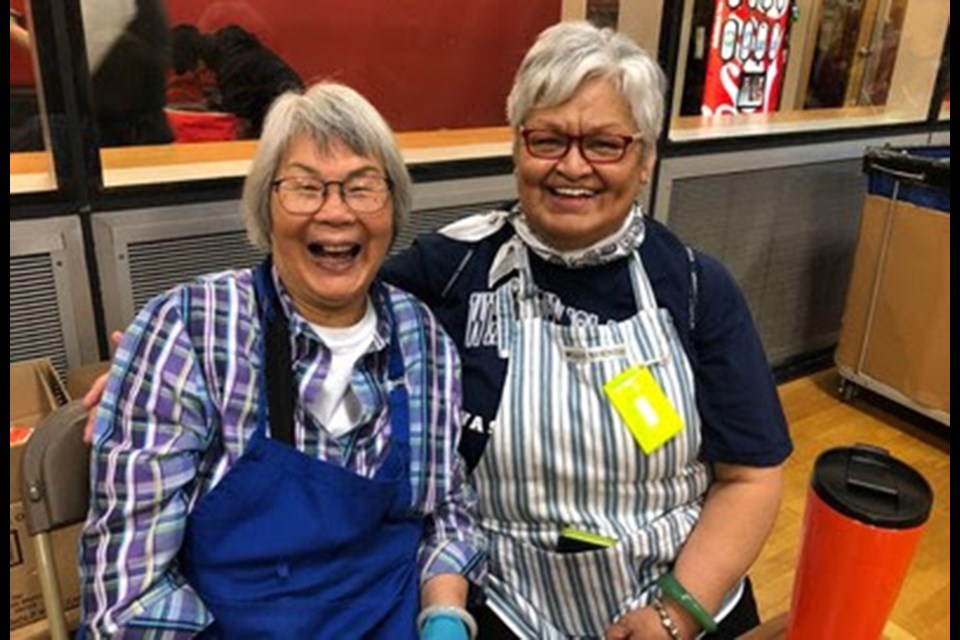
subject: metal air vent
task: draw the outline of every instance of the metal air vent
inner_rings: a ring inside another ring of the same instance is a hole
[[[391,253],[399,251],[409,246],[416,237],[424,233],[434,231],[464,217],[489,211],[501,205],[503,201],[497,201],[447,208],[427,209],[412,212],[405,226],[398,235],[397,240]]]
[[[862,194],[859,160],[849,160],[685,178],[673,181],[669,225],[686,242],[722,261],[743,289],[771,364],[777,366],[796,356],[832,347],[837,340],[859,223]]]
[[[79,222],[76,217],[10,222],[10,362],[43,357],[50,358],[61,375],[69,368],[97,360],[99,352],[96,338]]]
[[[45,357],[49,357],[62,376],[68,367],[68,357],[62,328],[54,270],[50,253],[24,256],[10,258],[10,362]]]
[[[181,283],[186,282],[199,275],[255,265],[263,256],[250,245],[243,229],[227,232],[132,243],[128,245],[127,257],[134,306],[137,310],[153,297]]]

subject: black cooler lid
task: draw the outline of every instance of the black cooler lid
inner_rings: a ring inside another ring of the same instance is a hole
[[[831,449],[821,454],[815,462],[812,480],[813,487],[819,497],[838,512],[864,523],[884,528],[903,529],[919,526],[928,519],[932,503],[932,490],[924,477],[909,465],[891,456],[883,449],[859,444],[855,446]]]

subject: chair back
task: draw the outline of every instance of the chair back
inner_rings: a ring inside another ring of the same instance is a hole
[[[88,511],[90,454],[89,447],[83,440],[83,432],[88,413],[81,401],[77,400],[60,407],[39,423],[25,446],[22,462],[21,485],[26,528],[32,539],[36,557],[37,569],[52,640],[65,640],[69,638],[51,536],[52,531],[83,521]]]
[[[65,527],[85,520],[89,502],[89,446],[83,440],[83,432],[88,413],[81,400],[75,400],[57,409],[39,423],[24,449],[21,483],[27,530],[32,535]]]

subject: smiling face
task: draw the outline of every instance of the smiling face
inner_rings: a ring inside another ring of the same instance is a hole
[[[649,179],[655,158],[654,152],[643,153],[644,143],[640,140],[630,145],[625,156],[617,162],[608,164],[591,164],[584,159],[575,143],[563,158],[551,160],[532,157],[519,140],[514,152],[519,196],[527,223],[547,243],[559,250],[570,250],[588,247],[615,232],[623,223],[642,187]],[[525,129],[542,130],[573,136],[603,133],[630,136],[638,131],[627,102],[608,79],[599,78],[585,81],[569,100],[557,106],[530,110],[523,124]]]
[[[356,214],[346,206],[337,187],[330,185],[326,201],[320,210],[311,215],[293,215],[283,208],[276,188],[271,193],[270,204],[272,225],[271,248],[278,273],[298,312],[310,321],[324,326],[337,327],[349,326],[359,321],[365,311],[370,286],[384,260],[391,243],[393,228],[393,204],[389,198],[383,208],[371,213]],[[327,181],[341,181],[357,176],[372,175],[386,177],[382,163],[375,159],[358,156],[339,140],[334,140],[327,151],[322,151],[311,137],[301,135],[293,138],[278,168],[275,179],[298,177]]]

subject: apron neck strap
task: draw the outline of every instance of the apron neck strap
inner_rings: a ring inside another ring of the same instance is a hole
[[[638,311],[645,309],[657,309],[658,305],[656,299],[652,286],[647,275],[638,251],[633,251],[629,260],[631,283]]]
[[[263,333],[261,360],[265,366],[263,382],[260,386],[260,407],[257,430],[261,437],[266,435],[268,414],[270,419],[270,429],[272,438],[294,447],[294,413],[296,389],[293,379],[289,324],[274,283],[272,272],[272,259],[269,255],[255,270],[254,282]]]
[[[272,258],[268,255],[254,271],[254,284],[263,335],[261,360],[264,364],[264,378],[259,390],[260,398],[257,432],[263,438],[267,433],[267,420],[269,416],[271,438],[294,447],[294,415],[297,393],[293,372],[289,323],[274,282],[272,270]],[[405,369],[397,328],[390,305],[385,303],[379,307],[385,310],[391,333],[388,360],[389,400],[393,442],[407,448],[409,441],[409,398],[404,379]],[[382,283],[374,282],[375,297],[385,301],[386,291]]]

